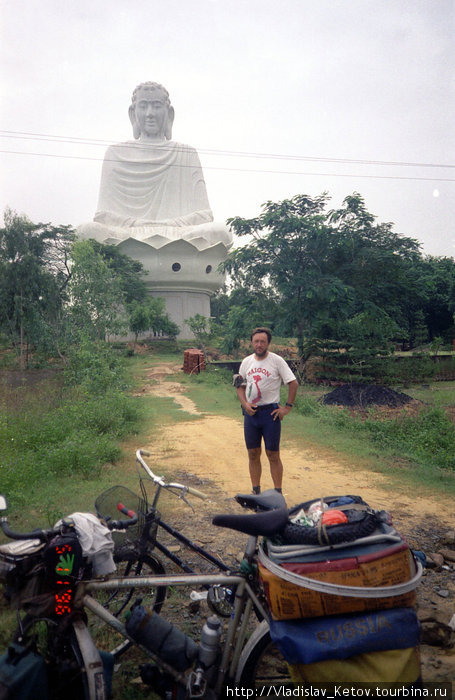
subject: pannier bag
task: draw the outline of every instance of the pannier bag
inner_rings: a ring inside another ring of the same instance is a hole
[[[421,688],[419,646],[406,649],[397,649],[364,653],[342,660],[329,660],[307,665],[303,664],[290,665],[289,669],[292,680],[296,685],[309,684],[321,684],[334,683],[338,686],[344,683],[351,685],[355,683],[357,687],[375,688],[383,683],[388,696],[392,695],[394,686],[403,692],[412,687]]]
[[[45,581],[45,568],[43,563],[42,552],[45,546],[40,540],[33,539],[10,542],[0,545],[0,583],[4,585],[3,593],[13,607],[19,607],[43,592]]]
[[[412,607],[416,600],[415,589],[421,577],[422,569],[420,563],[416,563],[410,548],[393,526],[387,513],[373,511],[358,497],[332,497],[321,500],[330,508],[332,504],[340,511],[340,501],[355,499],[341,506],[348,522],[324,527],[325,532],[321,532],[321,528],[290,522],[292,543],[286,541],[287,525],[278,541],[265,540],[259,549],[259,571],[272,617],[276,620],[305,618],[399,607]],[[290,517],[303,506],[309,506],[318,501],[309,501],[291,510]],[[303,530],[300,544],[295,544],[296,532],[299,527]],[[368,525],[365,529],[359,526],[365,519],[362,514],[368,515]],[[343,542],[342,531],[348,539]],[[353,531],[360,535],[353,539]],[[355,528],[347,530],[350,523]]]
[[[48,700],[48,688],[46,672],[46,665],[43,657],[28,648],[18,644],[12,644],[0,658],[0,700]]]
[[[288,663],[311,665],[322,661],[347,659],[365,653],[398,649],[406,649],[417,646],[420,640],[420,626],[415,610],[411,608],[393,608],[384,610],[297,620],[269,620],[270,636]]]
[[[411,608],[395,608],[385,610],[291,621],[270,621],[270,632],[272,639],[288,663],[291,677],[295,683],[356,683],[360,684],[383,683],[388,690],[391,683],[399,683],[401,687],[420,683],[420,662],[419,653],[420,627],[415,610]]]

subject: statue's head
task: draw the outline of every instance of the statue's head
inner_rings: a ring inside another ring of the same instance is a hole
[[[142,135],[145,139],[156,140],[170,140],[172,137],[172,128],[174,117],[174,110],[170,102],[169,94],[163,86],[155,82],[145,82],[138,85],[133,92],[131,104],[129,108],[129,117],[133,127],[133,134],[135,139],[139,139]]]

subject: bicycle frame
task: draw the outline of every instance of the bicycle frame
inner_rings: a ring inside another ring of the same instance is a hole
[[[249,617],[254,607],[260,610],[265,619],[267,614],[251,586],[243,575],[239,574],[226,575],[222,574],[203,575],[193,574],[168,575],[127,578],[114,578],[104,581],[81,582],[80,586],[83,590],[82,599],[84,607],[114,629],[121,635],[141,648],[164,670],[172,675],[177,682],[183,680],[184,674],[178,672],[149,650],[145,649],[131,638],[122,622],[108,611],[89,594],[96,591],[135,588],[146,588],[152,586],[196,586],[227,585],[236,589],[233,613],[228,624],[227,632],[217,673],[215,692],[220,693],[226,681],[234,682],[242,650],[245,642]],[[256,545],[256,538],[252,538],[248,548]]]
[[[140,649],[155,662],[156,666],[170,676],[177,683],[197,693],[206,687],[217,697],[222,697],[222,692],[227,683],[236,683],[248,660],[251,644],[246,643],[253,611],[263,619],[267,619],[267,612],[262,601],[262,591],[258,579],[252,578],[247,566],[245,572],[231,573],[228,566],[174,528],[157,518],[156,522],[172,536],[205,558],[218,568],[218,572],[205,574],[196,573],[166,547],[147,534],[150,528],[144,528],[142,535],[137,543],[144,558],[155,547],[187,573],[181,575],[158,573],[153,569],[154,575],[116,576],[107,579],[79,580],[73,582],[72,609],[64,610],[58,624],[62,623],[69,634],[75,635],[77,642],[74,652],[79,669],[85,673],[84,696],[94,700],[107,700],[102,656],[96,647],[95,640],[84,620],[84,610],[115,630],[123,639],[111,653],[117,659],[127,646],[133,645]],[[225,627],[224,640],[221,644],[219,659],[208,667],[214,672],[207,677],[203,666],[197,665],[181,671],[171,665],[172,661],[164,661],[160,656],[136,641],[128,632],[124,624],[91,595],[103,591],[110,591],[165,588],[170,586],[177,587],[229,588],[232,593],[233,601],[229,601],[233,610]],[[156,477],[141,458],[140,461],[156,487],[151,511],[156,514],[156,507],[162,488],[181,492],[180,497],[184,499],[186,492],[205,499],[204,495],[194,489],[175,483],[166,484],[162,477]],[[31,539],[34,533],[39,532],[43,539],[54,535],[54,530],[14,534],[7,525],[7,518],[1,518],[3,531],[12,539]],[[251,564],[255,560],[258,537],[255,533],[249,535],[244,554],[244,561]],[[133,512],[134,518],[124,521],[109,520],[112,531],[123,530],[138,520]],[[131,512],[118,502],[117,509],[130,516]],[[26,613],[33,619],[41,621],[41,614]],[[268,632],[267,623],[261,623],[260,627]],[[51,561],[51,569],[55,568]]]
[[[163,490],[168,490],[179,498],[187,503],[185,495],[189,493],[200,498],[206,498],[205,494],[194,489],[174,482],[166,483],[163,478],[155,475],[143,458],[147,453],[141,449],[136,451],[136,462],[141,465],[147,476],[146,480],[139,474],[142,490],[145,496],[146,489],[145,484],[150,480],[155,489],[150,506],[150,512],[158,513],[158,503]],[[209,562],[223,572],[228,572],[231,568],[218,558],[194,542],[177,529],[167,523],[159,517],[157,521],[158,525],[175,539]],[[140,545],[147,551],[152,551],[155,547],[167,558],[185,572],[190,574],[195,572],[184,560],[175,554],[156,538],[148,539],[146,534],[140,541]],[[177,496],[173,489],[181,489],[181,494]]]
[[[160,519],[158,522],[159,527],[161,527],[177,540],[181,542],[190,549],[198,554],[217,567],[222,571],[228,572],[231,569],[219,559],[211,554],[188,538],[179,531]],[[156,539],[154,546],[170,560],[187,573],[194,573],[194,570],[190,567],[180,558],[173,553],[164,545]]]

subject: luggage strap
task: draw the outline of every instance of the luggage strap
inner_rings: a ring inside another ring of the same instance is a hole
[[[320,545],[331,545],[330,539],[327,532],[325,524],[321,522],[322,518],[320,518],[317,527],[317,531],[318,541]],[[373,514],[374,511],[366,504],[353,503],[349,504],[342,505],[333,509],[334,510],[344,511],[351,510],[364,511]],[[324,503],[324,499],[321,499],[321,502]]]
[[[298,586],[307,588],[321,593],[346,597],[365,598],[386,598],[405,594],[415,589],[422,576],[423,568],[419,561],[416,562],[416,573],[409,581],[385,587],[376,587],[348,586],[340,584],[334,584],[317,580],[296,574],[285,569],[271,561],[264,551],[260,544],[258,560],[269,572],[288,582]]]

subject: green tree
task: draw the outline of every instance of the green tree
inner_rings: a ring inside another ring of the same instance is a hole
[[[93,250],[101,256],[108,266],[114,276],[121,286],[124,296],[125,303],[130,304],[135,301],[142,302],[146,300],[148,296],[148,292],[147,287],[143,278],[145,271],[143,265],[138,261],[133,259],[119,251],[118,247],[110,244],[102,244],[94,240],[90,241]]]
[[[128,326],[125,308],[125,295],[120,278],[106,261],[96,245],[94,241],[78,241],[73,246],[72,257],[73,261],[72,276],[70,283],[71,304],[68,310],[72,332],[77,336],[81,334],[95,340],[103,340],[109,335],[126,333]]]
[[[232,218],[227,221],[237,235],[253,237],[251,242],[233,251],[224,265],[224,269],[230,273],[235,283],[239,280],[247,284],[249,289],[258,290],[264,287],[273,293],[280,308],[279,319],[283,327],[297,337],[301,352],[305,337],[314,333],[322,309],[330,303],[342,313],[347,300],[348,289],[326,271],[326,259],[330,246],[331,230],[327,223],[324,211],[328,198],[325,193],[315,199],[302,194],[278,203],[268,202],[264,205],[262,215],[253,219]]]
[[[27,366],[30,346],[40,349],[55,343],[55,333],[67,294],[67,288],[71,275],[69,264],[70,251],[75,235],[73,230],[68,226],[55,227],[48,224],[34,224],[26,217],[7,209],[4,214],[5,227],[0,229],[0,327],[16,349],[21,367]]]
[[[246,280],[239,281],[237,276],[235,286],[229,294],[225,292],[216,296],[211,302],[211,308],[221,336],[221,350],[227,354],[232,354],[238,351],[242,341],[249,340],[251,331],[255,327],[264,325],[281,334],[281,329],[279,321],[279,303],[275,293],[269,286],[259,287],[254,284],[250,286]]]
[[[450,344],[455,337],[455,328],[453,316],[455,309],[455,259],[447,257],[426,256],[419,265],[419,276],[421,287],[426,290],[426,294],[422,309],[430,340],[440,336],[446,344]]]
[[[139,334],[147,331],[150,327],[150,314],[149,309],[146,304],[142,304],[138,302],[133,302],[130,306],[128,311],[129,315],[129,329],[135,336],[134,344],[136,346]]]
[[[185,322],[193,333],[198,345],[199,349],[201,349],[204,355],[206,362],[208,358],[207,351],[207,346],[214,337],[216,330],[216,324],[214,319],[206,317],[199,313],[185,320]]]
[[[365,313],[364,318],[374,318],[381,314],[394,322],[387,327],[399,335],[409,335],[414,315],[426,295],[420,290],[417,263],[421,259],[418,242],[394,232],[392,223],[375,223],[375,217],[367,211],[362,197],[357,193],[346,197],[340,209],[327,211],[328,195],[324,193],[316,198],[300,195],[275,203],[267,201],[260,216],[253,219],[232,218],[228,222],[238,236],[248,236],[251,240],[245,245],[233,251],[224,265],[237,288],[264,289],[277,303],[274,321],[284,334],[296,336],[301,355],[319,339],[348,340],[348,321]],[[382,338],[382,344],[391,338]]]
[[[179,328],[169,317],[165,310],[165,299],[151,296],[142,302],[136,301],[129,305],[128,309],[129,319],[129,330],[135,334],[135,345],[137,344],[138,334],[152,330],[156,334],[163,334],[175,339],[179,332]]]
[[[384,359],[390,356],[392,349],[390,339],[394,337],[398,331],[397,324],[382,310],[375,305],[369,304],[363,311],[352,316],[346,323],[342,340],[328,342],[322,349],[323,363],[323,376],[328,379],[332,378],[349,382],[356,381],[368,382],[383,381],[386,373]]]
[[[375,217],[366,210],[363,199],[357,192],[345,198],[342,207],[329,213],[329,222],[334,228],[334,243],[333,272],[349,284],[354,291],[354,312],[358,313],[365,309],[372,310],[372,305],[385,312],[397,325],[396,338],[409,339],[416,322],[415,314],[422,306],[426,297],[426,289],[422,285],[418,266],[421,259],[420,246],[416,240],[394,232],[392,223],[375,223]]]

